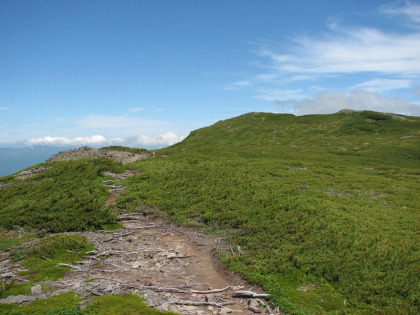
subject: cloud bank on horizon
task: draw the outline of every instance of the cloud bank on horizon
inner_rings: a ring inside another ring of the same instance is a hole
[[[84,145],[88,145],[96,147],[101,146],[120,145],[132,147],[139,147],[151,149],[156,148],[162,148],[182,141],[185,137],[174,134],[176,133],[168,132],[162,135],[150,136],[143,135],[135,137],[130,137],[126,139],[120,138],[107,138],[100,135],[95,135],[88,137],[76,137],[72,138],[60,137],[52,137],[50,136],[26,139],[24,143],[29,146],[35,146],[48,145],[62,147],[67,147]]]
[[[0,41],[10,44],[0,48],[0,145],[102,146],[119,145],[150,148],[162,148],[183,140],[191,130],[207,126],[217,121],[253,111],[291,113],[297,115],[334,113],[344,108],[388,112],[406,115],[420,116],[420,3],[413,1],[345,1],[341,2],[301,0],[288,3],[274,0],[241,2],[218,0],[207,2],[126,2],[103,1],[58,3],[52,0],[45,0],[42,5],[34,2],[3,2],[0,7]]]

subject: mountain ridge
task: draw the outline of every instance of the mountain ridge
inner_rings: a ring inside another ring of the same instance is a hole
[[[218,252],[218,257],[224,266],[240,274],[270,294],[270,302],[289,313],[328,312],[358,313],[363,312],[415,312],[419,306],[419,276],[415,269],[418,256],[418,206],[420,118],[366,111],[343,111],[335,114],[299,116],[287,114],[251,113],[218,122],[214,125],[193,131],[184,141],[164,149],[156,150],[155,155],[124,165],[104,157],[66,161],[55,161],[42,164],[53,167],[24,181],[9,176],[0,180],[10,186],[0,189],[3,201],[0,210],[0,221],[3,227],[30,224],[37,229],[52,225],[45,213],[58,200],[65,206],[75,200],[86,198],[87,202],[78,203],[74,210],[89,219],[96,228],[113,223],[112,213],[123,211],[150,211],[184,225],[222,235],[234,246],[226,252]],[[123,172],[128,168],[139,171],[121,182],[125,188],[112,207],[103,206],[109,196],[101,185],[106,171]],[[89,228],[71,219],[72,226],[60,223],[60,231]],[[90,183],[86,189],[66,191],[74,182]],[[65,223],[69,214],[55,208],[54,212]],[[29,198],[39,198],[44,194],[40,205]],[[38,189],[37,196],[28,194],[32,189]],[[32,220],[24,221],[29,210]],[[10,217],[10,213],[19,213],[19,218]],[[34,214],[39,214],[39,219],[33,220]]]

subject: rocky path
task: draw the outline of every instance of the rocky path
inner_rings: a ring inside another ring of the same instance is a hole
[[[33,285],[30,296],[11,296],[0,301],[0,303],[9,303],[26,304],[38,299],[42,299],[68,292],[73,292],[86,300],[80,304],[89,303],[89,297],[93,295],[117,294],[123,292],[132,292],[142,297],[149,306],[165,311],[169,311],[180,314],[252,314],[256,313],[273,314],[281,314],[278,309],[271,309],[265,299],[268,294],[258,293],[258,288],[254,288],[238,276],[221,268],[215,258],[215,252],[230,250],[221,237],[207,234],[153,217],[154,210],[138,208],[139,212],[122,213],[119,217],[123,227],[113,232],[106,231],[69,233],[87,238],[96,247],[84,260],[70,266],[70,270],[61,280],[54,282],[46,281]],[[138,170],[127,170],[124,174],[104,173],[115,179],[102,182],[109,188],[110,196],[106,203],[110,205],[115,203],[115,198],[124,190],[124,186],[114,181],[121,181],[129,176],[138,174]],[[14,277],[9,259],[3,259],[0,264],[3,273],[0,278]],[[45,293],[42,287],[49,287]]]
[[[85,232],[76,234],[87,238],[95,245],[96,249],[86,260],[82,261],[62,279],[61,283],[76,290],[89,281],[95,281],[105,290],[117,292],[128,291],[133,292],[143,297],[148,305],[165,311],[170,311],[181,314],[252,314],[256,312],[260,313],[277,314],[275,310],[270,309],[263,298],[242,298],[246,291],[250,291],[250,286],[239,277],[227,272],[220,268],[213,254],[216,249],[223,250],[225,245],[220,237],[205,234],[138,213],[120,215],[124,227],[115,232]],[[95,294],[102,294],[107,293],[96,290]],[[257,290],[252,289],[253,294]]]

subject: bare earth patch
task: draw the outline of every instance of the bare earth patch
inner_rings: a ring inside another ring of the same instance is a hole
[[[87,238],[95,245],[96,251],[84,261],[79,262],[78,266],[64,276],[61,282],[67,286],[76,288],[88,281],[100,282],[107,285],[113,285],[122,290],[134,292],[143,297],[148,305],[161,310],[170,311],[182,314],[250,314],[257,313],[279,314],[278,310],[272,310],[263,299],[263,294],[251,299],[232,296],[242,291],[250,291],[251,286],[238,276],[222,269],[214,257],[214,250],[227,248],[221,237],[209,235],[156,218],[137,213],[125,213],[120,218],[124,226],[116,232],[89,232],[73,233]],[[251,289],[254,294],[256,289]]]

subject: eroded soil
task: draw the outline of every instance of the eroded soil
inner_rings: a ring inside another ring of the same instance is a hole
[[[95,245],[96,251],[92,256],[79,263],[81,270],[75,270],[68,273],[62,280],[65,285],[78,287],[78,283],[89,281],[102,282],[106,284],[116,284],[125,289],[129,289],[143,297],[148,305],[163,310],[167,310],[182,314],[253,314],[248,305],[248,299],[235,298],[231,296],[234,291],[251,289],[251,286],[239,277],[222,269],[214,258],[215,249],[225,250],[226,246],[220,237],[203,233],[139,213],[131,213],[120,216],[124,227],[115,232],[90,232],[74,233],[88,239]],[[220,292],[198,293],[216,289],[226,289]],[[203,305],[184,305],[190,302],[203,303]],[[276,313],[265,308],[260,312]]]

